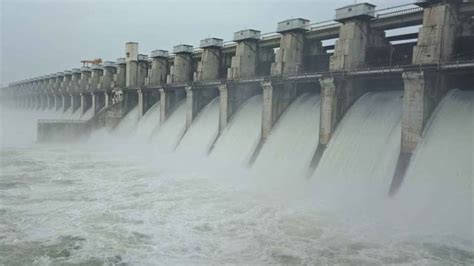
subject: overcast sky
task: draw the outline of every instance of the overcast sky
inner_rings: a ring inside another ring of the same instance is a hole
[[[0,42],[1,47],[0,62],[0,83],[4,85],[10,82],[57,72],[81,66],[79,60],[98,58],[114,61],[124,55],[124,44],[129,41],[139,42],[139,53],[149,54],[151,50],[158,49],[172,50],[173,45],[184,43],[198,46],[200,40],[207,37],[215,37],[231,40],[234,32],[246,28],[252,28],[267,32],[275,31],[278,21],[294,17],[301,17],[315,22],[333,19],[335,8],[354,3],[355,0],[153,0],[0,0],[0,27],[1,31]],[[414,2],[414,0],[371,0],[380,8]]]

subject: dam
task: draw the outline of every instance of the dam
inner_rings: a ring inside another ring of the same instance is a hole
[[[470,263],[474,255],[466,251],[472,246],[474,211],[473,203],[474,69],[474,2],[447,0],[443,1],[418,1],[414,4],[380,10],[368,3],[349,5],[335,10],[334,21],[312,22],[303,18],[293,18],[275,23],[276,32],[267,34],[255,29],[246,29],[234,32],[232,41],[211,37],[201,40],[197,49],[188,44],[177,44],[172,50],[158,49],[142,55],[136,42],[126,42],[123,57],[110,61],[11,83],[0,91],[1,106],[33,118],[37,145],[61,147],[78,146],[106,146],[107,153],[92,153],[78,166],[49,151],[49,155],[77,176],[103,172],[104,180],[70,181],[82,183],[79,192],[87,186],[105,191],[94,208],[98,210],[116,193],[124,193],[124,201],[113,201],[114,208],[130,211],[134,215],[122,217],[117,209],[105,211],[104,217],[118,223],[126,223],[134,233],[126,239],[145,245],[152,241],[146,233],[163,224],[181,232],[171,237],[163,231],[155,232],[153,237],[166,239],[158,247],[168,255],[158,256],[170,264],[184,261],[175,259],[188,253],[206,255],[184,258],[185,262],[218,263],[238,263],[239,259],[227,260],[227,250],[238,253],[249,263],[303,264],[308,263],[414,263],[422,261],[436,262],[436,247],[389,238],[400,256],[384,254],[385,239],[373,247],[358,242],[342,247],[316,228],[318,223],[324,224],[324,232],[331,231],[331,222],[311,218],[327,211],[342,210],[347,216],[342,224],[365,243],[361,234],[373,237],[363,229],[350,227],[349,223],[364,224],[364,206],[376,212],[380,220],[369,222],[376,232],[398,232],[400,223],[421,234],[430,230],[445,230],[468,238],[466,246],[453,248],[448,256],[440,258],[441,263]],[[292,204],[313,207],[313,197],[317,199],[318,213],[309,215],[292,208],[289,213],[274,211],[274,204]],[[351,250],[355,246],[363,250],[367,260],[352,257],[349,250],[342,260],[328,259],[331,249]],[[201,180],[201,171],[226,179],[224,192]],[[176,220],[152,220],[153,208],[146,204],[154,201],[169,204],[159,210]],[[408,242],[434,256],[428,259],[419,254],[402,257]],[[162,180],[145,177],[158,162],[160,166],[159,172],[173,173]],[[254,241],[268,248],[286,237],[292,239],[280,249],[262,252]],[[154,262],[152,252],[144,254],[131,248],[144,264]],[[60,239],[60,245],[83,245],[84,240],[66,237]],[[227,243],[234,230],[242,236],[231,245],[219,248],[219,243]],[[131,201],[150,208],[143,213],[133,209]],[[330,242],[330,250],[313,243],[312,239]],[[177,221],[185,219],[192,216],[192,230]],[[204,240],[188,240],[184,234],[206,236]],[[107,262],[122,260],[106,250]],[[127,175],[115,178],[113,172],[125,168]],[[305,216],[295,225],[284,227],[299,215]],[[183,178],[180,173],[190,166],[194,172]],[[177,194],[162,191],[163,184],[171,186]],[[422,213],[420,206],[431,206],[435,212]],[[264,220],[269,223],[252,225],[252,218]],[[267,192],[262,203],[257,187]],[[84,151],[69,154],[78,161]],[[118,161],[108,161],[115,152],[120,155]],[[74,211],[67,209],[68,218],[79,216]],[[93,239],[92,229],[86,228],[84,234]],[[59,226],[51,221],[50,225],[73,231],[69,226]],[[78,173],[76,167],[88,168],[87,173]],[[49,169],[38,169],[46,179]],[[171,203],[174,198],[183,198],[179,205]],[[250,247],[240,250],[238,240]],[[232,228],[225,227],[226,219],[232,220]],[[222,205],[232,206],[235,212],[227,211]],[[210,214],[210,219],[203,218],[201,213]],[[108,233],[115,234],[108,223]],[[382,253],[372,254],[370,248]],[[141,195],[145,201],[135,200]],[[214,254],[219,260],[209,259]]]

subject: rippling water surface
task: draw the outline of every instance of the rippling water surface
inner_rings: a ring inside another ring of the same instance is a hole
[[[346,194],[343,200],[336,194],[321,199],[306,177],[296,176],[281,189],[264,185],[272,179],[260,169],[256,171],[240,166],[240,162],[225,165],[213,159],[176,153],[161,154],[147,143],[126,146],[124,139],[107,141],[101,138],[75,144],[33,144],[31,139],[22,145],[9,145],[7,140],[16,134],[3,133],[0,159],[0,264],[12,265],[97,265],[206,264],[344,264],[360,265],[407,264],[441,265],[474,263],[472,234],[429,225],[431,219],[454,221],[457,217],[429,217],[429,213],[418,219],[426,222],[426,227],[413,229],[403,218],[405,203],[383,197],[376,201],[371,198],[370,202],[351,202]],[[3,122],[10,120],[3,113]],[[35,129],[26,125],[22,130]]]

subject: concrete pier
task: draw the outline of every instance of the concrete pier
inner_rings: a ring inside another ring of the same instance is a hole
[[[258,61],[258,42],[260,39],[260,31],[256,30],[248,29],[250,30],[244,30],[234,33],[234,38],[233,40],[237,42],[235,56],[232,57],[231,62],[231,66],[227,72],[227,78],[230,80],[234,80],[244,78],[251,78],[256,76],[256,73]]]
[[[168,51],[164,50],[155,50],[151,52],[151,56],[150,56],[152,60],[148,84],[149,87],[158,86],[166,83],[166,77],[167,79],[169,65],[168,62],[169,55]]]
[[[345,9],[367,8],[368,12],[361,14],[349,14],[337,20],[343,24],[340,27],[338,40],[336,41],[334,54],[330,59],[330,71],[349,71],[361,68],[366,66],[366,54],[369,47],[388,45],[384,38],[384,33],[373,30],[370,25],[370,19],[374,14],[369,10],[374,10],[375,6],[368,4],[357,4],[357,5],[345,7]],[[320,79],[321,93],[321,110],[320,139],[319,143],[324,146],[328,144],[337,125],[351,105],[366,91],[366,87],[363,82],[355,78],[327,76]]]
[[[114,80],[112,86],[115,89],[122,89],[126,87],[127,86],[126,79],[127,74],[126,73],[127,67],[126,59],[124,58],[118,58],[116,62],[117,63],[116,68],[116,72],[114,75]]]
[[[202,50],[201,57],[201,61],[198,62],[197,66],[197,70],[194,75],[194,81],[214,81],[219,79],[220,73],[219,73],[221,61],[221,48],[223,45],[223,40],[216,38],[207,38],[200,41],[200,46]]]
[[[178,45],[173,48],[173,51],[175,55],[173,65],[170,70],[170,74],[168,75],[167,82],[169,84],[177,84],[186,83],[192,80],[193,72],[192,73],[193,67],[192,69],[193,61],[192,56],[193,48],[191,45],[187,45],[181,44],[183,45]]]
[[[410,162],[411,157],[417,146],[422,136],[423,130],[433,111],[449,89],[448,82],[448,78],[446,74],[429,71],[424,71],[416,70],[403,73],[403,78],[405,86],[403,107],[401,149],[396,170],[390,189],[391,196],[397,192],[402,183]],[[423,26],[421,27],[417,44],[414,48],[413,57],[413,65],[440,64],[453,60],[453,53],[458,35],[462,32],[458,17],[458,9],[461,1],[453,0],[448,1],[433,1],[429,3],[423,3]]]
[[[404,72],[405,91],[403,120],[402,129],[402,152],[411,153],[414,151],[420,138],[424,127],[432,112],[447,91],[446,82],[446,76],[435,73],[430,73],[427,71]],[[437,64],[450,61],[453,55],[453,51],[458,31],[457,1],[449,1],[446,4],[442,3],[425,6],[424,11],[423,26],[420,30],[418,42],[414,49],[413,58],[413,64]]]
[[[126,51],[126,58],[125,56],[126,64],[126,83],[125,87],[129,88],[133,88],[137,87],[138,81],[138,43],[134,42],[128,42],[125,47]]]
[[[271,76],[293,75],[302,72],[303,62],[304,42],[305,44],[304,32],[307,31],[307,25],[309,24],[309,20],[298,18],[283,21],[278,23],[277,32],[282,34],[280,41],[280,46],[277,51],[275,61],[271,67]]]

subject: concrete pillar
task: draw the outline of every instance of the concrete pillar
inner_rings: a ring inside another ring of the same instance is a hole
[[[92,73],[92,69],[89,67],[82,67],[81,70],[81,74],[78,86],[79,86],[78,91],[81,93],[85,92],[89,90],[89,81],[91,77]]]
[[[90,78],[88,82],[89,87],[89,91],[97,91],[99,88],[99,84],[104,71],[103,70],[102,66],[98,65],[96,65],[92,67],[92,70]]]
[[[227,77],[229,80],[251,78],[256,76],[256,72],[258,61],[258,42],[260,39],[260,31],[250,29],[248,30],[244,30],[234,33],[234,41],[237,42],[236,50],[236,54],[232,57],[231,62],[231,66],[227,72]]]
[[[160,93],[160,124],[162,125],[166,121],[177,106],[178,103],[185,98],[185,92],[183,88],[178,88],[166,89],[162,87],[162,88],[159,89]]]
[[[138,43],[132,42],[127,42],[126,45],[126,87],[129,88],[134,88],[137,86],[138,80]]]
[[[61,88],[63,94],[67,94],[71,92],[71,87],[72,71],[64,71],[64,77],[61,86],[62,90]]]
[[[80,69],[76,69],[78,68],[72,70],[72,75],[71,79],[70,92],[73,93],[78,93],[79,91],[79,82],[81,78],[81,73]]]
[[[151,52],[152,63],[149,77],[149,81],[148,86],[152,87],[153,86],[158,86],[166,83],[166,79],[169,72],[168,69],[169,68],[168,63],[168,59],[169,55],[168,51],[162,50],[155,50]]]
[[[137,83],[136,87],[138,88],[142,88],[145,87],[145,83],[148,76],[148,73],[150,62],[147,55],[144,55],[140,54],[138,58],[139,60],[138,59],[137,79]]]
[[[440,3],[431,4],[424,6],[423,21],[423,25],[420,29],[419,33],[418,42],[413,51],[413,64],[435,64],[449,61],[452,57],[459,26],[458,23],[458,4],[460,1],[447,0]]]
[[[117,67],[115,63],[110,61],[107,61],[102,64],[102,75],[100,78],[99,84],[98,85],[98,89],[102,91],[111,91],[114,80],[114,75],[115,75],[117,71]]]
[[[349,17],[339,20],[342,24],[340,28],[339,38],[336,42],[334,55],[330,59],[330,71],[350,71],[362,67],[366,65],[366,53],[369,46],[373,46],[378,43],[384,43],[383,33],[372,31],[370,27],[370,14],[365,16]],[[320,79],[321,91],[321,109],[320,144],[325,145],[328,143],[338,123],[342,118],[349,107],[367,90],[361,81],[345,77],[324,77]],[[353,7],[368,5],[371,7],[376,7],[368,4],[358,4]]]
[[[232,116],[237,110],[240,106],[244,102],[251,97],[260,93],[261,91],[259,84],[250,84],[238,85],[222,84],[218,86],[219,92],[220,107],[219,114],[219,132],[221,133],[227,126]]]
[[[221,52],[221,48],[223,45],[223,40],[216,38],[208,38],[200,41],[200,46],[202,49],[201,60],[202,61],[198,62],[197,69],[194,76],[194,81],[214,81],[219,79],[220,60]]]
[[[142,117],[146,112],[146,106],[145,101],[147,101],[143,98],[145,98],[145,93],[142,89],[138,89],[137,91],[138,95],[138,100],[139,112],[139,116]]]
[[[277,32],[282,34],[280,41],[280,47],[276,54],[275,61],[271,67],[271,76],[294,75],[303,72],[303,63],[304,41],[304,32],[307,31],[307,25],[309,24],[309,20],[298,18],[279,22]]]
[[[194,86],[188,86],[185,88],[186,92],[186,128],[190,127],[193,121],[197,116],[200,111],[216,97],[219,95],[217,87],[211,87],[201,88]]]
[[[390,189],[390,195],[394,195],[398,190],[402,183],[410,162],[411,157],[422,135],[425,126],[433,111],[449,89],[447,76],[443,73],[416,70],[403,73],[404,85],[404,96],[402,120],[402,128],[401,149],[392,183]],[[417,45],[414,47],[413,64],[440,64],[448,62],[452,59],[456,38],[459,32],[460,26],[458,22],[458,4],[461,1],[450,0],[452,1],[434,2],[428,3],[424,5],[423,25],[420,29]]]
[[[114,82],[113,87],[117,89],[118,88],[125,88],[126,86],[126,68],[127,70],[126,59],[124,58],[118,58],[117,61],[117,65],[116,72],[114,75]]]
[[[173,52],[175,53],[174,62],[169,75],[167,79],[167,83],[170,84],[177,83],[175,84],[186,83],[192,80],[192,70],[193,62],[192,57],[193,47],[190,45],[178,45],[173,48]]]

